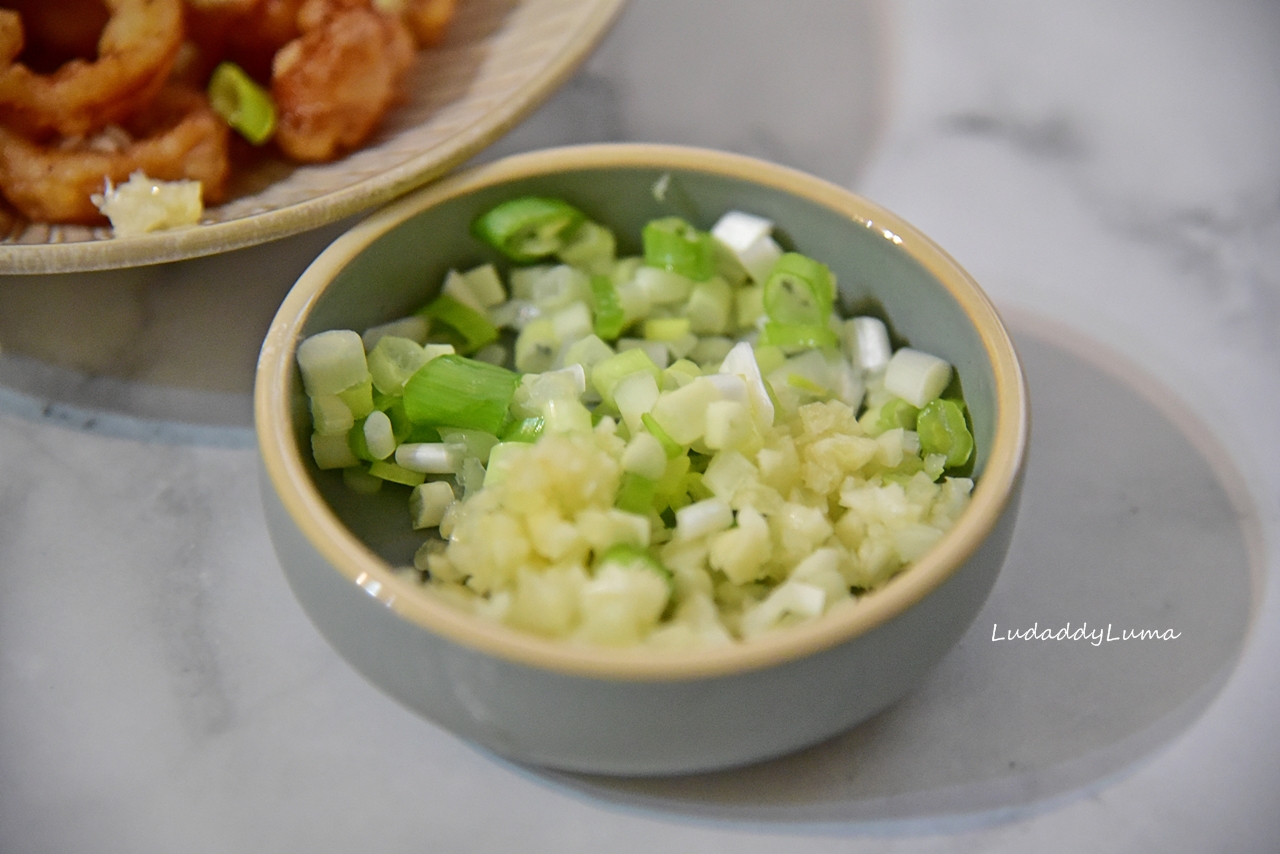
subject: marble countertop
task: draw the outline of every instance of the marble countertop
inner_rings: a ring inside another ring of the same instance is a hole
[[[1100,852],[1275,852],[1279,837],[1280,719],[1279,459],[1280,389],[1280,7],[1264,0],[1024,3],[1013,0],[806,0],[761,2],[633,0],[599,49],[556,95],[481,158],[562,143],[611,140],[671,141],[737,150],[805,169],[871,197],[929,233],[987,288],[1018,340],[1033,393],[1034,435],[1023,510],[1007,566],[972,630],[918,692],[852,732],[799,754],[739,771],[670,780],[610,780],[517,767],[477,750],[407,712],[363,681],[326,645],[289,594],[262,523],[249,399],[258,344],[280,299],[303,267],[349,223],[228,255],[140,270],[47,277],[0,276],[0,849],[4,854],[275,851]],[[1058,639],[1024,640],[1027,629],[1063,631]],[[1125,639],[1135,629],[1158,629],[1166,639]]]

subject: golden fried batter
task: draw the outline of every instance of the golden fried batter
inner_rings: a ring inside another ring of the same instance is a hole
[[[368,7],[343,8],[341,3],[328,14],[318,14],[308,20],[315,25],[279,50],[273,64],[271,91],[280,113],[275,142],[291,158],[305,162],[326,162],[353,150],[368,139],[399,94],[399,86],[415,55],[413,38],[400,18],[380,13]]]
[[[163,88],[146,113],[123,128],[109,127],[105,132],[72,144],[56,146],[41,145],[0,125],[0,191],[28,220],[96,224],[106,222],[91,200],[91,195],[102,192],[106,178],[121,184],[138,169],[157,180],[201,180],[205,202],[219,202],[224,196],[229,170],[228,145],[230,131],[224,121],[213,112],[202,92],[174,86]]]
[[[21,62],[11,61],[0,70],[0,123],[30,136],[85,136],[137,112],[154,98],[170,73],[183,36],[181,0],[107,0],[111,16],[98,39],[96,60],[71,59],[49,74],[40,74]]]

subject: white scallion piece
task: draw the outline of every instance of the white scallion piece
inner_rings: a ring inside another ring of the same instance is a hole
[[[459,444],[441,443],[407,443],[399,445],[395,450],[395,462],[402,467],[414,471],[429,474],[455,474],[461,471],[465,455],[465,446]]]
[[[647,432],[637,432],[626,446],[621,458],[622,469],[656,481],[663,476],[667,464],[665,451],[659,440]]]
[[[447,273],[441,290],[442,294],[450,296],[470,308],[487,317],[487,311],[484,305],[468,285],[465,275],[451,268]]]
[[[346,434],[327,435],[313,434],[311,438],[313,457],[318,467],[323,470],[332,469],[340,469],[358,465],[360,462],[351,450]]]
[[[733,511],[727,502],[718,498],[710,498],[685,506],[676,512],[676,536],[681,539],[693,539],[731,528],[734,519]]]
[[[884,389],[919,408],[938,397],[950,382],[952,369],[950,364],[941,358],[915,349],[904,347],[895,352],[887,366],[884,378]]]
[[[718,219],[711,229],[711,234],[733,251],[738,252],[771,235],[774,225],[771,220],[749,213],[734,210],[727,212]]]
[[[721,217],[711,229],[711,234],[731,251],[755,282],[763,283],[774,266],[783,253],[781,247],[772,239],[773,222],[765,218],[740,211],[730,211]]]
[[[878,371],[886,366],[893,353],[887,327],[879,318],[868,316],[849,318],[845,323],[845,349],[854,365],[865,372]]]
[[[421,345],[426,341],[429,331],[429,321],[425,316],[413,315],[368,328],[361,337],[366,351],[372,351],[382,337],[391,336],[409,339]]]
[[[375,459],[384,460],[396,451],[396,442],[390,420],[384,411],[374,410],[365,419],[363,427],[364,437],[370,453]]]
[[[737,375],[745,381],[748,395],[754,417],[762,430],[772,426],[775,412],[773,404],[756,360],[752,346],[746,342],[739,342],[732,347],[721,362],[720,373]]]
[[[593,333],[592,311],[584,301],[577,300],[557,310],[551,315],[555,337],[563,344],[568,344],[580,340]]]
[[[342,435],[344,438],[354,424],[354,416],[349,406],[338,395],[319,395],[310,398],[310,409],[315,432],[321,435]]]
[[[754,281],[761,283],[765,282],[773,268],[784,253],[781,247],[770,237],[766,237],[749,247],[738,255],[739,261],[751,276]]]
[[[297,359],[307,393],[313,396],[324,394],[335,394],[363,382],[368,375],[368,371],[363,341],[359,334],[350,330],[330,330],[313,335],[300,342],[297,352]]]
[[[651,361],[660,368],[666,368],[670,361],[670,352],[664,342],[630,338],[622,338],[617,341],[617,351],[621,352],[632,349],[641,349],[648,355]]]
[[[650,412],[660,396],[660,391],[652,372],[635,372],[620,380],[614,390],[614,400],[619,412],[629,431],[634,435],[641,430],[642,416]]]
[[[789,615],[799,619],[811,618],[822,614],[826,600],[826,593],[822,588],[808,583],[790,580],[776,587],[764,601],[743,616],[741,626],[743,637],[753,637],[777,625]]]
[[[467,286],[480,304],[489,309],[506,301],[507,295],[499,274],[493,264],[485,264],[467,271],[464,275]]]
[[[453,489],[447,481],[429,481],[414,487],[409,500],[412,525],[415,529],[424,529],[438,526],[444,517],[445,513],[456,499]]]

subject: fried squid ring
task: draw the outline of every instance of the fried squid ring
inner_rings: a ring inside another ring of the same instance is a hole
[[[357,148],[371,135],[400,94],[399,87],[416,54],[413,36],[399,17],[380,13],[366,6],[351,8],[347,2],[331,2],[332,14],[317,11],[318,5],[300,12],[299,19],[313,26],[281,48],[274,58],[271,91],[280,115],[274,139],[287,156],[302,162],[325,162]]]
[[[145,116],[96,136],[61,145],[44,145],[0,126],[0,191],[24,216],[33,221],[96,224],[107,222],[90,198],[103,190],[106,179],[123,184],[138,169],[153,179],[171,181],[184,179],[201,181],[205,203],[217,203],[224,199],[229,171],[229,128],[212,110],[202,92],[170,85],[159,92]]]
[[[82,137],[133,114],[155,97],[169,75],[183,39],[182,0],[104,0],[111,15],[98,41],[96,60],[71,59],[49,74],[40,74],[21,62],[10,60],[0,71],[0,123],[29,136]]]

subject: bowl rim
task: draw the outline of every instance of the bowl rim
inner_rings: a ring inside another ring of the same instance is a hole
[[[286,295],[266,335],[259,358],[254,393],[255,426],[264,471],[294,524],[332,568],[407,622],[457,644],[516,663],[558,673],[626,681],[721,677],[771,667],[822,651],[866,633],[901,614],[944,583],[976,551],[996,525],[1015,492],[1024,465],[1029,431],[1029,406],[1023,372],[1012,341],[993,304],[974,280],[939,246],[904,220],[854,192],[798,170],[744,155],[686,146],[645,143],[609,143],[565,146],[518,154],[468,169],[390,203],[339,237],[315,259]],[[756,183],[794,194],[837,212],[893,241],[926,269],[953,295],[977,330],[991,364],[995,385],[996,429],[982,477],[976,482],[969,507],[931,550],[876,591],[837,606],[820,619],[731,646],[673,651],[646,648],[598,648],[546,639],[471,615],[422,591],[416,583],[403,578],[345,527],[316,489],[297,450],[291,418],[295,352],[301,328],[324,288],[353,258],[383,234],[425,209],[476,190],[538,174],[616,168],[699,171]]]

